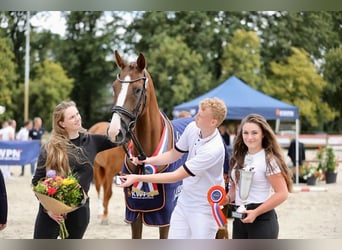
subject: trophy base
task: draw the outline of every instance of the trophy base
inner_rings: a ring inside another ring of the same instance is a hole
[[[232,217],[234,218],[243,219],[247,217],[247,214],[246,213],[242,213],[234,211],[232,211]]]

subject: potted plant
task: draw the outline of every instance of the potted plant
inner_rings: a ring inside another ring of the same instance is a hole
[[[319,162],[318,168],[322,170],[325,176],[326,183],[336,183],[337,173],[338,161],[335,155],[333,148],[329,147],[321,147],[323,148],[319,148],[316,155]]]
[[[319,179],[322,173],[317,164],[311,164],[308,162],[304,162],[304,164],[303,164],[300,172],[300,176],[306,181],[307,185],[316,185],[316,181],[318,177]]]

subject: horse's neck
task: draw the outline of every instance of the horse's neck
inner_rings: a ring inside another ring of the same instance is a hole
[[[147,112],[137,120],[136,128],[135,129],[137,138],[141,145],[143,150],[148,157],[153,154],[159,143],[162,135],[165,124],[162,115],[159,110],[157,111],[151,111]]]
[[[172,148],[174,143],[174,136],[173,127],[170,120],[162,115],[160,111],[159,111],[153,115],[154,119],[139,119],[139,124],[137,121],[135,134],[137,138],[141,145],[142,149],[147,157],[161,153],[166,151]],[[126,166],[130,172],[134,173],[138,173],[138,168],[129,161],[126,157]],[[155,166],[158,168],[158,172],[162,172],[169,165],[165,165],[161,166]],[[137,150],[133,147],[133,155],[138,155]]]

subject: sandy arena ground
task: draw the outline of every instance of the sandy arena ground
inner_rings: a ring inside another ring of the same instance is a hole
[[[291,193],[288,199],[276,209],[278,215],[280,226],[279,239],[342,239],[342,164],[340,163],[337,183],[333,184],[325,184],[325,182],[319,181],[316,186],[311,186],[311,191],[299,191]],[[31,177],[29,167],[27,164],[25,171],[25,176],[19,177],[20,166],[12,166],[11,169],[13,173],[12,179],[6,180],[9,208],[8,221],[8,225],[6,229],[0,232],[0,239],[32,239],[34,221],[38,206],[38,202],[33,193],[30,186]],[[130,239],[131,234],[129,225],[124,222],[124,209],[125,211],[122,188],[113,187],[113,196],[110,201],[109,212],[109,225],[101,225],[98,216],[98,208],[97,195],[93,184],[89,192],[91,208],[91,218],[89,226],[84,238],[87,239]],[[145,226],[143,229],[143,239],[158,239],[158,228]],[[229,219],[228,229],[231,235],[232,219]],[[313,191],[318,188],[326,189],[324,191]],[[307,186],[303,184],[299,184],[298,189]],[[340,150],[338,153],[340,159],[342,159],[342,153]]]

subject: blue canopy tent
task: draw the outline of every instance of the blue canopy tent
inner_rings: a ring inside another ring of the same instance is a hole
[[[298,118],[298,107],[288,104],[266,95],[254,89],[236,77],[232,76],[220,85],[208,92],[194,99],[176,106],[174,108],[173,113],[176,118],[179,112],[183,110],[188,111],[194,115],[197,111],[199,102],[205,98],[218,97],[226,102],[228,109],[227,119],[239,120],[251,113],[257,113],[264,116],[268,120],[274,120],[278,119],[287,120],[294,120]]]
[[[173,108],[173,116],[177,118],[180,111],[188,111],[193,115],[197,113],[199,102],[204,99],[207,98],[217,97],[223,100],[227,104],[228,112],[226,119],[239,120],[252,113],[257,113],[264,116],[268,120],[296,120],[296,140],[298,144],[299,132],[299,118],[298,107],[286,103],[264,94],[251,87],[235,76],[232,76],[221,84],[208,92],[194,99],[176,106]],[[296,181],[298,184],[298,172],[299,168],[298,163],[298,145],[296,145]]]

